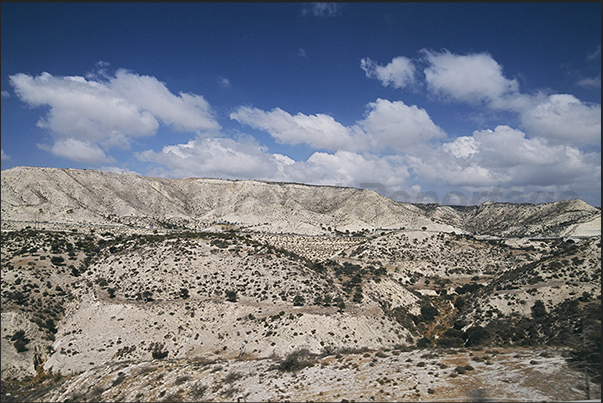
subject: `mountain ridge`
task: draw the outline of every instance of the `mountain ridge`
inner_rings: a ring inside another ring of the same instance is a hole
[[[571,232],[570,227],[598,219],[598,231],[600,235],[600,209],[579,200],[568,200],[540,204],[488,202],[473,206],[424,205],[394,201],[371,190],[358,188],[258,180],[230,180],[210,178],[187,178],[171,179],[145,176],[137,174],[75,169],[26,167],[16,167],[2,172],[2,216],[4,221],[37,221],[115,225],[123,224],[154,228],[167,227],[189,229],[205,229],[222,222],[238,223],[240,227],[256,232],[295,233],[310,235],[328,234],[336,229],[341,232],[386,229],[420,229],[494,236],[561,236],[582,235]],[[598,232],[595,223],[594,236]]]

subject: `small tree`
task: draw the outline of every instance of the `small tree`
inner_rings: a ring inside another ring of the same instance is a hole
[[[339,296],[337,296],[333,301],[337,307],[341,310],[345,309],[346,305],[345,306],[345,301]]]
[[[11,337],[11,341],[14,341],[13,345],[18,353],[26,351],[29,349],[25,346],[29,343],[30,340],[26,337],[25,336],[25,331],[23,330],[19,330]]]
[[[233,290],[229,290],[225,292],[226,298],[227,301],[232,302],[237,302],[237,292]]]
[[[434,307],[431,305],[426,304],[421,307],[421,316],[424,321],[429,322],[433,321],[435,318],[439,313],[438,309]]]
[[[362,292],[358,291],[353,295],[353,302],[358,303],[362,302],[363,298],[363,296]]]
[[[531,314],[533,319],[537,319],[544,318],[547,314],[546,308],[544,304],[541,300],[537,300],[534,304],[531,309]]]
[[[304,298],[300,295],[298,293],[293,299],[293,305],[296,306],[303,306],[305,302]]]

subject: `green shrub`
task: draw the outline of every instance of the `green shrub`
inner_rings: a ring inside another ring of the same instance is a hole
[[[306,367],[313,366],[316,361],[315,357],[309,353],[307,349],[300,349],[302,350],[297,350],[291,353],[282,361],[280,363],[277,368],[281,371],[288,372],[293,372],[297,371]]]
[[[227,290],[229,291],[225,291],[226,299],[227,301],[232,302],[237,302],[237,292],[233,290]]]
[[[152,353],[152,357],[155,359],[162,359],[167,357],[168,353],[167,349],[166,351],[154,350]]]
[[[190,393],[192,397],[196,399],[200,399],[204,394],[208,387],[200,382],[194,385],[191,389]]]
[[[237,380],[242,378],[244,376],[240,373],[235,371],[232,371],[228,373],[228,375],[224,378],[224,382],[227,383],[231,383]]]
[[[547,311],[544,304],[541,300],[537,300],[534,304],[531,309],[531,314],[533,319],[537,320],[546,317],[547,313]]]
[[[11,341],[14,341],[13,345],[18,353],[27,351],[29,350],[26,346],[30,341],[29,339],[25,337],[25,331],[23,330],[19,330],[11,337]]]
[[[303,306],[305,302],[304,298],[300,295],[298,293],[293,299],[293,305],[296,306]]]
[[[424,338],[419,339],[416,344],[418,348],[423,348],[432,347],[433,345],[432,341],[428,338],[426,337],[422,337]]]
[[[428,304],[424,304],[421,308],[421,317],[424,321],[429,322],[433,321],[435,318],[439,313],[438,309],[433,306]]]

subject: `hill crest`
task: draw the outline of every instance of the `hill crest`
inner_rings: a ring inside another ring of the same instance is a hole
[[[292,233],[308,235],[327,235],[337,231],[344,233],[385,229],[420,229],[494,236],[579,236],[583,233],[600,235],[600,210],[578,199],[539,204],[522,204],[487,202],[474,206],[427,205],[396,202],[371,190],[348,187],[254,180],[231,180],[208,178],[191,178],[171,179],[93,170],[28,167],[16,167],[2,172],[2,221],[49,222],[96,225],[132,226],[142,228],[175,228],[195,230],[209,229],[220,223],[237,223],[239,229],[253,232]]]

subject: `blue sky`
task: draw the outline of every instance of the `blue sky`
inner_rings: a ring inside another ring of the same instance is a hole
[[[199,177],[284,181],[371,188],[398,201],[469,205],[485,201],[542,202],[578,197],[593,205],[601,206],[601,3],[5,3],[1,3],[1,126],[2,170],[17,166],[101,169],[172,178]]]

